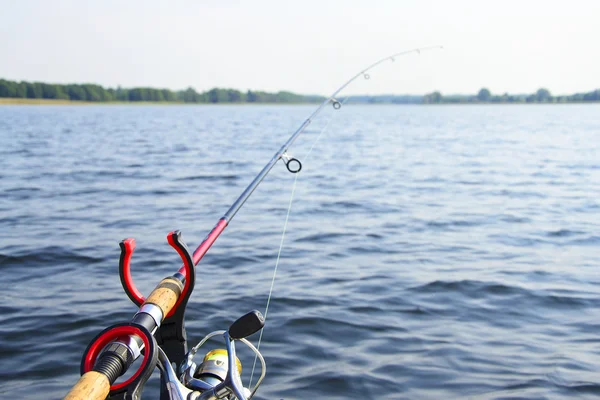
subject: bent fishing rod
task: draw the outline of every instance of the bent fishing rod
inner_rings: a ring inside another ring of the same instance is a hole
[[[131,238],[120,241],[121,253],[119,264],[119,274],[124,291],[139,309],[130,321],[113,325],[100,332],[89,344],[82,358],[80,369],[82,376],[66,396],[64,400],[139,399],[145,384],[156,366],[161,372],[161,400],[177,399],[198,400],[232,399],[245,400],[252,398],[267,372],[263,356],[246,338],[264,328],[265,318],[255,309],[232,323],[229,329],[210,333],[188,352],[184,318],[186,306],[195,284],[196,266],[256,189],[280,159],[290,173],[299,173],[302,168],[302,162],[288,154],[288,149],[327,105],[331,104],[336,111],[343,105],[336,97],[347,87],[358,78],[370,79],[369,71],[381,64],[407,54],[442,48],[441,46],[429,46],[396,53],[381,59],[361,70],[336,90],[317,107],[274,155],[219,220],[192,254],[177,231],[170,232],[166,239],[182,258],[183,265],[176,273],[163,279],[146,299],[133,283],[130,267],[130,260],[135,248],[135,240]],[[261,363],[261,375],[254,387],[250,389],[243,386],[240,378],[242,366],[236,355],[235,341],[243,343],[253,351]],[[205,342],[214,336],[222,336],[226,348],[209,351],[199,366],[193,361],[194,355]],[[125,382],[115,383],[141,355],[143,359],[136,370]],[[177,365],[177,373],[173,368],[173,362]]]

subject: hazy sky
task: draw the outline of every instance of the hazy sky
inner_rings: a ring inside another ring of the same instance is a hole
[[[170,1],[0,0],[0,78],[65,83],[91,82],[107,86],[146,86],[179,89],[191,86],[201,91],[216,87],[273,91],[289,90],[301,93],[328,94],[365,66],[392,53],[417,47],[442,44],[445,50],[403,57],[371,74],[373,78],[348,88],[351,93],[402,93],[423,94],[437,89],[445,93],[473,93],[485,85],[494,93],[528,93],[545,86],[555,95],[600,88],[600,0],[501,0],[403,0],[337,1],[317,0],[285,1],[260,0],[244,1],[222,0]]]

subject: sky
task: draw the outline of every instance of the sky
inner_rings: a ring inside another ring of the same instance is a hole
[[[445,94],[471,94],[486,86],[494,93],[531,93],[543,86],[556,95],[589,91],[600,88],[600,0],[502,0],[311,0],[293,1],[176,0],[170,1],[0,0],[0,78],[55,83],[96,83],[109,87],[153,87],[177,90],[189,87],[202,91],[215,87],[272,91],[287,90],[299,93],[327,95],[365,67],[377,60],[397,52],[432,45],[442,45],[445,49],[403,56],[372,71],[369,81],[361,80],[348,88],[348,94],[424,94],[437,90]]]

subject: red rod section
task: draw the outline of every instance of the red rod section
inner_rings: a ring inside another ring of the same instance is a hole
[[[223,218],[218,221],[218,222],[205,238],[200,244],[194,252],[192,258],[194,265],[197,265],[212,245],[220,235],[227,226],[227,219]],[[185,267],[183,266],[177,271],[185,276]]]

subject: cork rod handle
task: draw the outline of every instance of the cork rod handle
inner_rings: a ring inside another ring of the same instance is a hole
[[[174,307],[182,292],[184,287],[183,283],[179,279],[172,277],[167,277],[161,281],[144,302],[144,304],[153,304],[159,307],[163,313],[163,319],[171,310]]]
[[[65,397],[64,400],[104,400],[109,394],[110,388],[110,384],[107,377],[103,374],[95,371],[89,371],[80,377],[79,381],[76,383]]]

